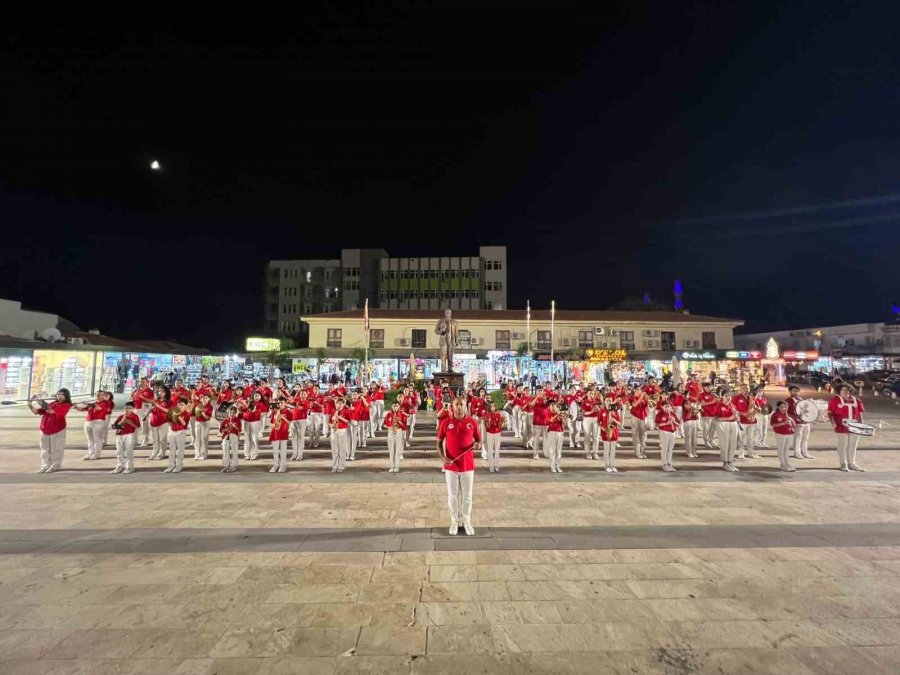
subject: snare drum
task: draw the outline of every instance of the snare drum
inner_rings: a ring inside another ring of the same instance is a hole
[[[850,420],[844,420],[844,424],[847,428],[849,432],[855,434],[863,436],[873,436],[875,432],[875,427],[871,425],[856,421]]]

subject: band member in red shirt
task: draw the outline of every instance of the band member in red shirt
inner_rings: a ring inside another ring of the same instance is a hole
[[[852,395],[850,386],[842,384],[838,394],[831,399],[828,406],[828,417],[832,424],[836,436],[837,450],[841,471],[864,471],[855,462],[857,447],[860,438],[858,434],[850,433],[845,422],[850,421],[863,422],[863,414],[865,410],[862,401]]]
[[[85,435],[87,439],[87,451],[83,460],[100,460],[109,422],[109,416],[113,410],[112,395],[104,390],[98,390],[96,393],[97,401],[92,403],[76,403],[73,407],[77,410],[87,412],[84,427]]]
[[[604,446],[604,457],[607,473],[616,473],[616,455],[620,429],[622,425],[620,406],[612,397],[607,397],[598,413],[597,419],[601,438]]]
[[[221,472],[226,473],[230,473],[237,470],[239,463],[239,441],[242,434],[242,422],[239,408],[235,405],[231,405],[228,409],[225,417],[221,422],[219,428],[222,439],[222,467]]]
[[[562,454],[563,438],[563,431],[567,414],[560,411],[558,404],[554,401],[549,404],[546,414],[546,434],[543,442],[544,454],[549,459],[551,472],[562,473],[560,463]]]
[[[683,405],[686,399],[685,391],[685,387],[683,383],[678,383],[673,391],[668,394],[668,400],[672,407],[672,410],[679,422],[679,428],[676,434],[676,438],[683,438],[683,422],[682,418],[683,410]]]
[[[754,445],[757,435],[756,404],[747,385],[742,385],[740,393],[731,400],[738,413],[740,425],[743,429],[739,430],[738,445],[738,459],[744,459],[748,456],[756,460],[760,456],[754,452]]]
[[[399,402],[395,401],[392,405],[390,410],[384,415],[384,425],[387,430],[387,442],[389,453],[389,472],[395,473],[400,471],[400,463],[405,442],[405,434],[407,423],[407,414],[401,410],[401,406]]]
[[[738,426],[739,414],[732,401],[730,393],[724,392],[717,409],[717,416],[720,444],[720,453],[724,470],[734,472],[739,471],[734,462],[735,461],[738,439]]]
[[[350,443],[349,432],[351,418],[343,399],[337,396],[334,400],[334,411],[329,418],[329,424],[331,431],[332,472],[344,472],[345,464],[349,454]]]
[[[793,447],[793,442],[795,423],[788,413],[788,405],[786,401],[779,401],[775,410],[770,417],[770,425],[775,434],[776,442],[780,463],[781,470],[791,472],[796,470],[791,465],[789,461],[789,455],[790,451]]]
[[[532,400],[532,395],[522,388],[520,393],[516,399],[516,409],[518,409],[519,421],[519,435],[523,440],[526,447],[529,447],[532,433],[532,415],[527,407]]]
[[[487,448],[487,455],[490,472],[499,472],[500,448],[502,431],[506,423],[506,419],[502,412],[498,411],[495,403],[491,402],[484,418],[485,433],[484,440],[484,444]]]
[[[538,390],[537,394],[524,408],[525,412],[531,419],[531,424],[532,434],[529,443],[533,449],[533,459],[539,459],[539,448],[542,447],[548,430],[547,426],[550,415],[550,408],[542,390]]]
[[[593,389],[581,400],[580,405],[583,417],[582,421],[583,439],[586,459],[599,459],[599,447],[598,445],[600,436],[598,426],[598,414],[601,406],[599,393]]]
[[[711,392],[712,384],[709,382],[703,382],[702,386],[703,390],[698,397],[698,401],[701,407],[701,415],[700,422],[702,438],[706,447],[713,448],[719,448],[715,441],[715,438],[718,431],[718,420],[717,413],[719,405],[719,398]]]
[[[370,412],[372,428],[372,437],[374,437],[376,431],[381,431],[383,424],[383,419],[385,412],[385,398],[386,388],[379,378],[373,388],[372,402],[374,409],[370,408]]]
[[[319,387],[315,386],[312,393],[309,398],[309,416],[311,429],[310,442],[312,448],[317,448],[319,444],[319,438],[325,434],[327,423],[324,404],[324,398],[320,392]]]
[[[802,400],[799,395],[800,391],[799,387],[792,384],[789,388],[789,397],[786,401],[788,408],[788,414],[795,424],[793,455],[795,459],[813,459],[808,450],[808,443],[810,431],[810,425],[802,420],[797,413],[797,404]]]
[[[269,472],[273,473],[278,472],[283,473],[287,471],[287,448],[290,432],[290,416],[286,399],[280,398],[274,404],[270,419],[270,433],[269,438],[272,444],[273,454],[273,464]]]
[[[254,460],[258,457],[259,448],[258,444],[259,430],[262,416],[267,413],[267,409],[262,402],[262,395],[258,392],[254,392],[249,402],[243,401],[239,407],[242,411],[242,417],[244,429],[244,460]]]
[[[674,412],[672,405],[667,401],[664,401],[662,409],[655,413],[654,418],[659,434],[662,470],[666,472],[672,472],[676,471],[672,463],[676,436],[679,425],[678,420]]]
[[[151,402],[151,406],[148,412],[150,427],[150,435],[152,446],[149,460],[160,460],[165,459],[169,433],[169,411],[172,407],[168,388],[160,384],[156,389],[156,398]]]
[[[209,393],[204,393],[199,396],[198,402],[192,406],[193,410],[195,460],[206,460],[208,457],[209,443],[209,428],[210,420],[213,416],[213,409]]]
[[[305,448],[306,433],[308,426],[310,410],[310,403],[308,394],[306,390],[301,390],[295,396],[293,408],[291,412],[291,438],[293,453],[291,461],[301,461]]]
[[[766,448],[770,447],[767,442],[767,437],[769,429],[770,414],[766,414],[763,410],[769,405],[769,403],[764,393],[764,386],[760,385],[752,394],[755,402],[757,423],[757,438],[756,443],[758,447]]]
[[[647,431],[647,419],[649,415],[649,404],[647,395],[643,390],[639,390],[630,399],[630,413],[632,417],[632,429],[635,458],[646,459]]]
[[[45,406],[38,406],[36,396],[28,400],[28,409],[32,414],[40,416],[40,429],[41,467],[38,473],[50,473],[62,469],[66,438],[66,416],[72,407],[71,396],[69,390],[61,387],[56,394],[55,400]]]
[[[444,473],[448,490],[448,504],[451,518],[449,534],[456,535],[461,521],[467,535],[474,535],[475,531],[471,523],[475,461],[473,454],[480,451],[481,441],[477,420],[467,415],[465,398],[457,397],[452,404],[452,416],[442,421],[438,429],[437,438],[437,450],[444,463]]]
[[[685,398],[682,408],[682,420],[686,454],[689,457],[694,458],[699,456],[697,450],[699,403],[689,398]]]
[[[142,422],[141,431],[140,447],[146,447],[150,441],[151,432],[149,418],[149,409],[155,397],[154,392],[151,388],[149,380],[145,377],[141,377],[139,381],[138,389],[134,390],[131,395],[131,399],[134,404],[136,414],[140,417]]]
[[[177,473],[182,472],[185,447],[185,438],[190,419],[190,404],[187,398],[183,398],[178,401],[177,408],[173,409],[173,414],[169,415],[170,422],[168,436],[169,452],[168,465],[164,472],[169,473]]]
[[[137,414],[134,413],[134,402],[130,400],[125,403],[124,412],[115,419],[113,425],[116,430],[115,438],[116,442],[116,454],[117,462],[116,467],[110,472],[116,474],[130,474],[134,472],[134,443],[136,431],[140,429],[141,421]]]

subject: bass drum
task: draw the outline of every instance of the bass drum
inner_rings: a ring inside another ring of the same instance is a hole
[[[819,417],[819,408],[813,400],[805,399],[797,403],[796,408],[796,415],[804,422],[809,423],[813,423],[817,421]]]

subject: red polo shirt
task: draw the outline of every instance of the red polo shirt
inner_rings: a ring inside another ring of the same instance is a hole
[[[464,452],[476,442],[481,442],[478,422],[467,414],[461,420],[453,416],[444,419],[439,426],[437,437],[439,441],[444,441],[445,454],[451,461],[443,467],[448,471],[461,472],[474,471],[475,467],[473,451]]]

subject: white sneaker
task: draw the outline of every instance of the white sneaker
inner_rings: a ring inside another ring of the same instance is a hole
[[[863,469],[854,463],[850,463],[849,466],[850,470],[860,472],[864,472],[864,469]]]
[[[123,474],[130,474],[135,472],[135,470],[132,466],[131,468],[126,468],[123,472]]]
[[[114,474],[118,474],[123,472],[124,471],[124,467],[118,466],[117,467],[110,471],[110,473]]]
[[[607,473],[611,473],[615,470],[611,467],[607,466],[605,470]]]
[[[475,535],[475,531],[474,529],[469,521],[464,521],[464,524],[463,524],[466,535],[471,536]]]
[[[561,473],[564,471],[558,465],[556,469],[557,473]]]
[[[282,473],[284,473],[288,470],[284,467],[280,467],[277,472]]]
[[[593,459],[593,456],[589,453],[585,455],[585,458],[589,460]]]
[[[172,473],[174,469],[172,467],[168,467],[162,471],[165,473]]]
[[[455,521],[451,521],[449,532],[450,535],[457,535],[458,533],[458,523]]]
[[[38,471],[37,469],[37,473],[45,473],[50,468],[48,467],[41,467]]]
[[[269,471],[270,473],[274,473],[278,470],[277,466],[272,466]]]

